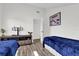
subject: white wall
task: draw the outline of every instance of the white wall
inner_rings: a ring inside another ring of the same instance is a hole
[[[43,24],[43,35],[44,37],[49,35],[50,30],[49,26],[48,22],[49,23],[47,12],[47,10],[44,10],[43,19],[44,17]]]
[[[2,19],[3,14],[2,10],[3,10],[2,4],[0,4],[0,29],[2,28],[2,24],[1,26],[2,22],[3,18]],[[1,35],[1,31],[0,30],[0,35]]]
[[[28,34],[29,30],[31,32],[33,32],[33,19],[38,19],[41,14],[43,13],[39,14],[39,16],[36,14],[36,11],[42,11],[42,9],[34,7],[24,4],[4,4],[3,7],[4,5],[3,9],[4,9],[3,15],[4,13],[2,23],[3,23],[2,26],[3,27],[6,29],[6,35],[11,35],[16,33],[13,31],[12,32],[12,27],[15,26],[21,26],[25,29],[21,32],[19,33],[21,34]]]
[[[0,29],[1,29],[1,17],[0,17]],[[1,35],[1,31],[0,31],[0,35]],[[1,12],[0,12],[1,13]],[[0,15],[1,16],[1,15]]]
[[[47,30],[49,31],[49,35],[56,36],[54,35],[59,36],[61,36],[71,38],[75,38],[79,40],[79,5],[70,5],[72,6],[68,6],[59,8],[54,8],[56,9],[51,8],[47,10],[47,21],[49,21],[49,17],[54,14],[58,12],[61,12],[61,25],[59,26],[51,26],[47,27],[51,30]],[[49,25],[49,24],[50,23],[46,24]]]

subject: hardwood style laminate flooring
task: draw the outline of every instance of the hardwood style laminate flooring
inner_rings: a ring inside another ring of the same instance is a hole
[[[36,53],[37,54],[39,55],[37,56],[54,56],[54,55],[50,53],[47,49],[43,48],[42,45],[39,40],[34,41],[31,45],[28,45],[20,46],[18,50],[18,54],[16,55],[21,56],[35,56]],[[35,51],[35,55],[34,52],[34,50]]]

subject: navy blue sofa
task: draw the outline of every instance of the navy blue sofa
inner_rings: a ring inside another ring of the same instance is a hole
[[[63,56],[79,56],[79,40],[76,40],[68,38],[61,37],[55,36],[51,36],[47,37],[44,37],[43,43],[43,47],[45,47],[45,43],[46,44],[57,51],[59,53]]]
[[[18,43],[15,39],[10,40],[0,41],[0,56],[15,56],[16,52],[20,45]]]

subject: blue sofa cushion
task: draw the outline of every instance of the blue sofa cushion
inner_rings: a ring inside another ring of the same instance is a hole
[[[75,48],[79,49],[79,40],[69,39],[71,38],[65,38],[56,36],[52,36],[50,37],[52,41],[53,40],[56,42],[62,42],[62,43]]]
[[[8,47],[4,47],[0,46],[0,56],[7,56],[8,52],[10,52],[10,48]]]
[[[0,41],[0,47],[6,47],[10,48],[7,50],[9,50],[7,55],[10,56],[15,56],[16,52],[19,47],[19,45],[17,41],[15,40],[7,40],[5,41]],[[0,48],[0,50],[4,50],[1,48]],[[5,48],[5,49],[6,49],[7,48]]]
[[[50,47],[54,49],[62,55],[65,56],[79,56],[79,40],[69,39],[71,38],[66,38],[55,36],[51,36],[49,37],[45,37],[43,41],[43,45],[46,44],[50,46]]]
[[[61,52],[62,55],[65,56],[73,56],[74,54],[74,49],[73,48],[68,46],[64,46]]]

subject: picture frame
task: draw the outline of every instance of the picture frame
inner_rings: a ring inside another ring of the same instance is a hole
[[[59,12],[49,17],[50,25],[51,26],[56,26],[61,25],[61,12]]]

